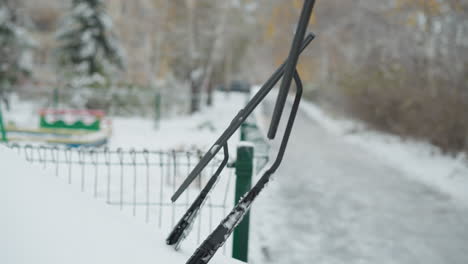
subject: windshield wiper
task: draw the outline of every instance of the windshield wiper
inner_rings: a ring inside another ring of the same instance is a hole
[[[264,99],[278,82],[283,77],[275,106],[268,134],[268,139],[275,139],[292,81],[294,80],[297,90],[285,130],[277,156],[270,168],[265,171],[257,183],[246,194],[230,213],[200,246],[186,264],[207,264],[218,250],[226,241],[235,228],[247,213],[255,199],[270,180],[271,176],[281,164],[300,104],[303,88],[302,82],[297,71],[298,58],[316,36],[312,33],[306,34],[307,29],[316,0],[305,0],[289,55],[287,59],[267,81],[255,95],[231,122],[227,128],[191,172],[171,198],[174,203],[180,196],[199,175],[203,170],[214,158],[220,150],[224,148],[224,160],[190,208],[173,230],[167,240],[167,244],[178,246],[182,240],[188,233],[195,217],[218,179],[221,172],[225,167],[229,156],[228,149],[228,141],[248,117]]]

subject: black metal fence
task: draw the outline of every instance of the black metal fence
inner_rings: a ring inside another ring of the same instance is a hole
[[[80,148],[67,148],[52,146],[38,146],[13,144],[8,146],[24,157],[28,161],[39,166],[54,175],[77,187],[83,192],[88,193],[112,206],[116,206],[121,210],[159,228],[164,232],[170,230],[188,208],[199,192],[221,161],[217,159],[209,165],[209,168],[185,194],[177,203],[171,203],[170,197],[187,174],[196,164],[200,158],[201,153],[180,151],[117,150]],[[235,176],[234,169],[228,167],[221,177],[216,189],[212,192],[195,223],[193,233],[188,239],[198,243],[215,227],[231,208],[233,204]]]
[[[164,232],[169,232],[186,211],[207,181],[213,174],[221,162],[221,157],[215,159],[195,182],[175,204],[170,201],[170,197],[179,185],[201,158],[202,153],[198,151],[162,151],[110,149],[104,148],[67,148],[56,146],[40,146],[11,144],[7,146],[22,156],[28,161],[39,166],[50,174],[60,178],[84,192],[112,206],[120,208],[124,213],[132,215],[143,221],[160,229]],[[231,165],[222,174],[216,188],[211,193],[196,221],[191,235],[186,239],[199,244],[226,215],[234,204],[235,170]],[[263,154],[258,154],[255,158],[256,167],[264,166],[269,158]],[[230,242],[223,250],[230,252]]]

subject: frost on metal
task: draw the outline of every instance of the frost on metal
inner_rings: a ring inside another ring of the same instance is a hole
[[[217,145],[215,145],[211,148],[210,152],[213,154],[217,153],[218,151],[221,147],[222,146],[215,144]]]
[[[231,230],[232,230],[241,222],[245,215],[248,210],[249,210],[251,203],[250,201],[243,201],[245,202],[240,202],[238,205],[230,215],[224,220],[223,225],[226,229]]]

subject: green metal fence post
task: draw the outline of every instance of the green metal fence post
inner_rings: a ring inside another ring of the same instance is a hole
[[[251,145],[243,144],[237,148],[236,174],[235,203],[237,203],[243,195],[251,189],[253,172],[254,147]],[[233,258],[237,259],[241,261],[247,262],[248,258],[249,236],[249,232],[250,218],[248,213],[235,230],[233,236]]]
[[[248,125],[245,120],[245,122],[241,124],[240,131],[240,140],[243,141],[247,141],[247,133]]]
[[[2,106],[0,103],[0,129],[1,137],[1,141],[6,142],[7,142],[6,127],[4,125],[2,111]]]

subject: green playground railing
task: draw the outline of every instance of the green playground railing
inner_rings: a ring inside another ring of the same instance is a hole
[[[102,111],[96,110],[69,110],[47,109],[43,109],[39,111],[40,117],[40,127],[48,129],[61,129],[80,130],[99,131],[101,128],[101,123],[106,114]]]
[[[0,105],[0,132],[1,138],[0,138],[2,142],[7,142],[6,128],[4,124],[2,110],[1,103]]]

